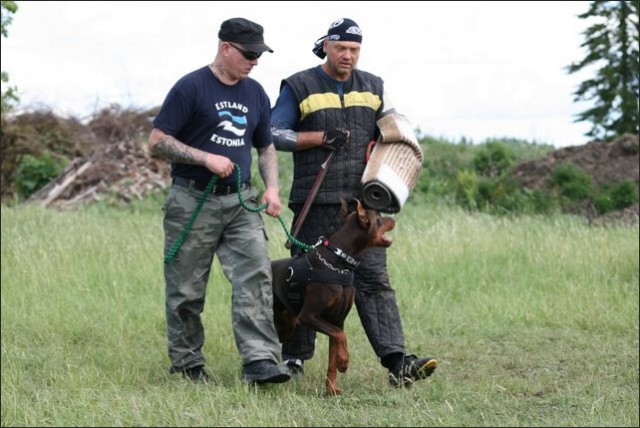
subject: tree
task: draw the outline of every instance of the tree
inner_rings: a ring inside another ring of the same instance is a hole
[[[594,106],[577,115],[575,122],[587,121],[592,123],[592,128],[584,135],[596,138],[610,139],[625,133],[639,134],[640,65],[639,42],[640,1],[610,1],[599,0],[590,2],[589,11],[577,16],[581,19],[592,18],[595,22],[584,31],[585,41],[580,45],[588,50],[585,58],[578,62],[573,63],[566,68],[569,75],[589,66],[599,67],[595,77],[582,82],[574,94],[574,101],[587,100],[595,100]]]
[[[1,23],[0,30],[1,36],[6,38],[8,35],[8,27],[12,21],[12,15],[17,11],[18,7],[14,1],[1,1]],[[1,99],[1,110],[2,114],[11,109],[18,100],[17,91],[15,87],[7,86],[6,89],[2,88]],[[3,69],[1,72],[1,80],[3,84],[8,84],[9,80],[8,72],[7,74]]]

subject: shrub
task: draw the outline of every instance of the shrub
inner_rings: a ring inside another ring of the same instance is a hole
[[[574,164],[569,162],[565,162],[558,165],[554,170],[549,181],[553,188],[557,190],[559,194],[573,201],[584,199],[591,197],[593,191],[592,180],[589,174]]]
[[[48,153],[44,153],[38,156],[28,154],[22,157],[17,167],[14,179],[14,183],[20,197],[26,199],[37,190],[45,185],[52,179],[58,176],[64,170],[66,162],[63,160],[56,159]]]
[[[614,185],[605,186],[602,192],[594,198],[594,205],[598,214],[604,214],[608,212],[625,208],[637,202],[638,202],[638,190],[636,184],[630,180],[624,180]]]
[[[515,160],[515,156],[512,150],[504,144],[496,142],[490,142],[480,147],[473,157],[472,162],[476,172],[483,176],[494,178],[501,176],[508,168],[514,164]]]
[[[613,187],[610,192],[611,197],[615,209],[622,209],[627,207],[637,202],[638,202],[638,190],[636,185],[633,181],[629,180],[623,180]]]
[[[473,171],[465,170],[464,169],[457,172],[457,198],[461,205],[469,209],[477,209],[476,198],[479,186],[479,182],[477,174]]]
[[[482,179],[478,196],[484,198],[484,204],[489,212],[497,214],[511,214],[522,211],[526,202],[526,198],[520,190],[516,180],[505,177],[495,180],[486,178]]]

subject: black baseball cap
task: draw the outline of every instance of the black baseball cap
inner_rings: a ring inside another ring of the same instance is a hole
[[[273,53],[272,49],[264,43],[263,28],[261,25],[243,18],[231,18],[222,23],[217,37],[222,41],[233,42],[242,45],[247,51],[259,53],[267,51]]]

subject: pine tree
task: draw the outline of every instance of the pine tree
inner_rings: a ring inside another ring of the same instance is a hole
[[[639,134],[640,64],[639,43],[640,1],[610,1],[598,0],[592,1],[587,12],[577,16],[581,19],[592,19],[595,23],[584,30],[585,41],[580,45],[588,50],[585,58],[567,67],[568,73],[573,73],[589,66],[599,67],[595,77],[582,82],[574,94],[574,101],[587,100],[594,100],[593,107],[577,115],[575,122],[587,121],[592,123],[592,128],[584,135],[607,140],[626,133]]]
[[[12,21],[12,14],[15,14],[18,8],[14,1],[2,1],[0,8],[1,12],[0,31],[0,35],[6,38],[8,35],[8,27]],[[5,112],[11,109],[15,103],[19,100],[16,88],[8,86],[2,89],[1,94],[1,111],[3,118]],[[1,70],[0,75],[0,79],[3,84],[8,84],[9,80],[9,76],[7,72]]]

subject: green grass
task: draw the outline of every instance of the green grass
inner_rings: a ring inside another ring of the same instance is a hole
[[[392,389],[365,336],[354,308],[346,322],[351,358],[350,371],[337,377],[344,396],[329,398],[323,396],[328,338],[319,334],[315,357],[307,363],[305,378],[282,384],[254,388],[240,382],[240,359],[234,344],[230,320],[230,288],[215,262],[203,319],[206,330],[205,356],[217,383],[197,386],[169,374],[165,335],[161,200],[151,200],[127,209],[95,206],[68,213],[31,207],[2,207],[2,289],[2,426],[563,426],[639,426],[638,294],[639,264],[638,227],[589,227],[583,219],[572,216],[499,218],[410,201],[396,217],[398,222],[389,254],[389,270],[403,318],[408,351],[437,357],[440,363],[434,375],[406,390]],[[276,219],[265,216],[272,259],[287,256],[285,231]],[[284,210],[285,224],[290,225],[290,214]]]

